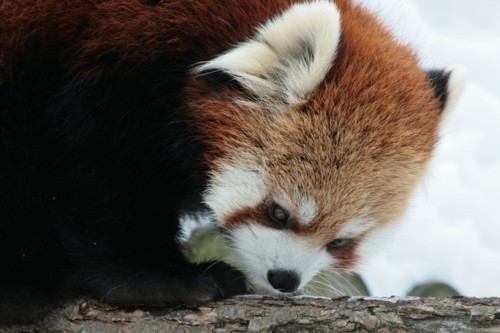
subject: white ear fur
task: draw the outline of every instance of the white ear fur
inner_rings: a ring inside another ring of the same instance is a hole
[[[445,117],[454,109],[465,87],[467,76],[467,71],[465,67],[461,65],[451,65],[446,68],[444,72],[448,75],[448,79],[446,92],[447,98],[442,112],[442,116]]]
[[[237,81],[256,95],[264,99],[281,99],[288,103],[294,103],[308,96],[326,76],[333,62],[340,39],[340,15],[337,8],[332,2],[324,0],[317,0],[292,6],[282,14],[270,20],[258,29],[254,37],[212,60],[202,64],[194,69],[195,74],[206,72],[221,70],[233,76]]]

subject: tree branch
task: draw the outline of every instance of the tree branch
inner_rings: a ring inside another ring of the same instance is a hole
[[[346,297],[334,299],[306,298],[284,299],[239,297],[189,308],[172,308],[141,310],[123,310],[91,300],[79,300],[57,311],[43,323],[37,326],[0,328],[0,333],[22,332],[26,333],[79,332],[91,333],[130,332],[270,332],[444,332],[500,332],[500,298],[472,298],[456,297],[435,299],[405,298],[350,298]]]

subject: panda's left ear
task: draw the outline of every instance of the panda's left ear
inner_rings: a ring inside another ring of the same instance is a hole
[[[464,89],[466,80],[466,69],[460,65],[455,65],[445,68],[447,69],[434,70],[430,70],[426,72],[429,79],[434,89],[435,96],[438,100],[439,98],[442,115],[445,116],[454,109]]]
[[[206,77],[215,74],[219,82],[236,83],[253,97],[266,101],[277,101],[292,104],[307,98],[325,78],[335,59],[341,36],[341,28],[340,13],[333,2],[326,0],[316,0],[296,3],[283,12],[265,22],[250,39],[237,45],[215,58],[200,64],[193,69],[192,74]]]

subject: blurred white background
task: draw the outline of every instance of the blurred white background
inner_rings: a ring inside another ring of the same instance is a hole
[[[463,64],[468,70],[468,82],[465,91],[454,112],[450,114],[442,129],[442,139],[439,145],[428,176],[418,190],[405,219],[385,248],[363,266],[361,272],[372,294],[376,296],[403,295],[414,285],[427,282],[440,281],[448,283],[465,296],[500,296],[500,0],[359,0],[366,6],[377,12],[387,26],[403,41],[409,44],[418,52],[423,68],[440,67],[450,64]]]

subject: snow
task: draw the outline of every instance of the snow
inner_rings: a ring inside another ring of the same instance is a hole
[[[415,284],[436,281],[449,283],[465,296],[500,296],[500,19],[500,0],[358,0],[379,15],[385,24],[391,28],[400,40],[411,45],[418,52],[423,68],[442,67],[456,63],[464,65],[468,70],[468,84],[456,108],[445,121],[442,128],[442,139],[438,147],[428,175],[416,192],[406,217],[384,249],[378,253],[360,271],[374,296],[404,295]]]

